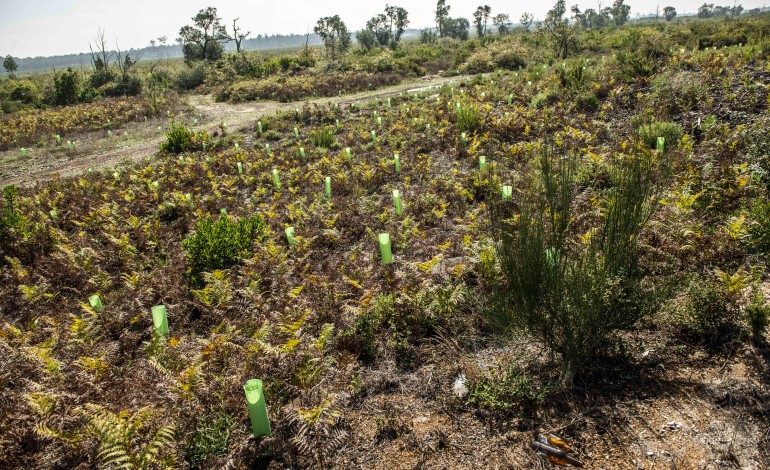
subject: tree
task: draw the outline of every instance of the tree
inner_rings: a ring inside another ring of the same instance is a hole
[[[336,58],[338,54],[343,54],[349,49],[351,42],[351,34],[348,30],[345,24],[338,15],[331,17],[326,17],[319,19],[314,29],[315,33],[320,36],[325,45],[327,57]]]
[[[566,7],[565,0],[558,0],[552,9],[548,12],[544,21],[538,24],[539,30],[544,32],[551,41],[552,46],[557,57],[561,59],[568,57],[570,52],[577,48],[576,25],[570,25],[568,19],[564,18],[566,11]]]
[[[497,29],[500,35],[507,35],[510,31],[510,15],[502,13],[497,15],[493,19],[493,23]]]
[[[377,42],[377,39],[373,31],[369,29],[364,29],[356,32],[356,41],[361,45],[362,49],[369,51],[373,49]]]
[[[742,5],[738,4],[737,5],[737,1],[734,1],[733,7],[730,10],[730,14],[732,18],[733,18],[740,15],[744,9]]]
[[[464,41],[468,39],[470,24],[468,20],[464,18],[448,18],[444,21],[443,28],[445,36],[455,39],[463,40]]]
[[[615,0],[611,9],[611,13],[613,21],[616,26],[621,26],[627,22],[630,15],[630,6],[624,4],[624,0]]]
[[[98,28],[96,37],[94,39],[94,46],[89,41],[89,46],[94,72],[90,79],[91,87],[98,88],[113,80],[115,77],[113,72],[110,68],[110,60],[113,54],[108,49],[107,42],[105,36],[105,30]],[[93,50],[95,46],[96,51]]]
[[[194,24],[183,26],[179,33],[185,59],[187,63],[197,60],[211,61],[220,58],[223,52],[223,43],[227,42],[231,39],[217,14],[217,9],[214,7],[208,7],[199,11],[197,15],[192,18]]]
[[[671,21],[675,18],[677,14],[676,9],[672,6],[668,6],[663,9],[663,13],[666,20],[666,21],[670,22]]]
[[[704,3],[701,7],[699,7],[697,14],[698,18],[699,18],[703,19],[712,17],[714,12],[714,5],[713,3],[709,4],[708,3]]]
[[[11,55],[7,55],[3,62],[3,66],[6,71],[11,79],[15,79],[15,73],[18,68],[18,66],[15,60]]]
[[[405,29],[409,25],[408,13],[404,8],[400,7],[386,5],[385,12],[377,15],[369,20],[366,25],[366,29],[371,30],[381,47],[389,46],[394,50],[399,43]]]
[[[531,13],[525,12],[524,12],[521,17],[519,21],[522,26],[525,30],[525,32],[529,32],[529,29],[533,23],[534,17]]]
[[[241,28],[237,27],[236,22],[241,18],[237,18],[233,20],[233,24],[232,28],[233,30],[233,34],[232,38],[236,45],[236,50],[239,54],[241,51],[241,45],[243,40],[251,34],[251,30],[245,33],[241,33]]]
[[[435,15],[436,13],[435,19],[439,33],[439,37],[444,37],[445,33],[443,27],[445,22],[449,17],[450,6],[446,4],[446,0],[438,0]]]
[[[474,24],[476,28],[478,38],[484,37],[486,35],[487,23],[489,18],[491,14],[491,8],[488,4],[483,6],[479,6],[474,13]]]

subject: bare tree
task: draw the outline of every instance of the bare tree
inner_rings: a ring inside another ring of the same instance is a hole
[[[529,30],[534,20],[534,18],[533,14],[526,12],[524,13],[523,13],[520,19],[520,23],[527,33]]]
[[[237,27],[236,22],[241,18],[237,18],[233,20],[233,39],[236,45],[237,52],[241,53],[241,44],[243,40],[251,34],[251,30],[245,33],[241,33],[241,29]]]

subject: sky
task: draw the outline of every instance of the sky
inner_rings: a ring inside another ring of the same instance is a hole
[[[367,20],[384,9],[386,1],[356,0],[288,0],[266,1],[241,0],[24,0],[0,0],[0,56],[31,57],[87,52],[89,42],[93,42],[98,28],[102,28],[112,48],[116,42],[124,50],[148,46],[151,39],[166,35],[173,44],[181,26],[191,23],[191,18],[201,9],[211,6],[216,7],[225,24],[231,25],[233,19],[240,16],[239,27],[252,32],[252,37],[258,34],[303,34],[310,31],[320,17],[339,14],[351,31],[361,29]],[[500,0],[447,0],[451,8],[449,16],[471,18],[478,4],[490,5],[493,15],[506,12],[515,23],[525,11],[533,13],[536,18],[543,18],[553,2],[516,2]],[[391,4],[405,7],[409,11],[410,28],[420,28],[434,25],[435,0],[419,0],[415,1],[393,0]],[[695,12],[705,0],[625,0],[631,7],[631,16],[653,12],[657,6],[673,5],[679,12]],[[745,0],[739,2],[747,9],[763,6],[767,0]],[[568,7],[577,2],[581,8],[596,8],[597,1],[568,1]],[[709,3],[732,5],[732,0],[709,0]],[[604,0],[604,5],[610,5],[613,0]]]

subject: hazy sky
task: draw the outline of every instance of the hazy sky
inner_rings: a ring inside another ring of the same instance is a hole
[[[240,17],[239,25],[255,34],[304,33],[311,30],[318,18],[339,14],[350,30],[359,30],[367,20],[384,9],[386,1],[348,0],[327,0],[323,1],[295,0],[259,1],[238,0],[0,0],[0,55],[10,54],[19,57],[55,55],[88,51],[88,44],[94,37],[98,27],[103,28],[112,47],[117,39],[122,50],[148,46],[150,39],[166,35],[172,44],[178,36],[178,32],[199,10],[208,6],[215,6],[226,24],[231,23],[233,18]],[[497,0],[449,0],[451,16],[472,19],[472,13],[479,4],[489,4],[494,14],[507,13],[515,23],[524,11],[532,12],[536,18],[542,18],[553,2],[520,2]],[[436,0],[420,0],[416,1],[392,0],[392,4],[405,7],[409,11],[410,27],[417,28],[433,25]],[[705,0],[628,0],[632,16],[654,12],[656,5],[673,5],[680,12],[694,12]],[[740,2],[746,9],[763,6],[766,0],[745,0]],[[596,0],[577,2],[582,8],[596,8]],[[732,4],[731,0],[708,0],[717,4]],[[613,0],[604,0],[605,5],[611,4]],[[576,2],[568,0],[568,7]]]

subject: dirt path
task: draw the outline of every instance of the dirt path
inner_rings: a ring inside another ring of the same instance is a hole
[[[163,134],[157,130],[166,126],[166,120],[158,120],[145,123],[131,123],[116,132],[117,137],[108,138],[103,132],[93,132],[77,137],[78,147],[75,151],[62,148],[30,148],[23,157],[17,149],[0,152],[0,186],[11,184],[22,186],[31,186],[59,175],[63,177],[79,175],[91,168],[96,169],[112,167],[154,155],[163,139]],[[255,102],[236,104],[215,102],[211,95],[192,95],[186,99],[192,111],[200,117],[200,124],[194,128],[200,130],[213,130],[222,122],[227,124],[231,132],[240,130],[248,124],[254,123],[259,117],[281,111],[294,109],[306,102],[319,104],[332,102],[342,104],[396,95],[405,92],[417,92],[428,88],[461,81],[468,77],[426,77],[405,82],[396,86],[339,97],[319,98],[298,102],[285,103],[273,102]],[[121,138],[125,130],[127,137]]]

